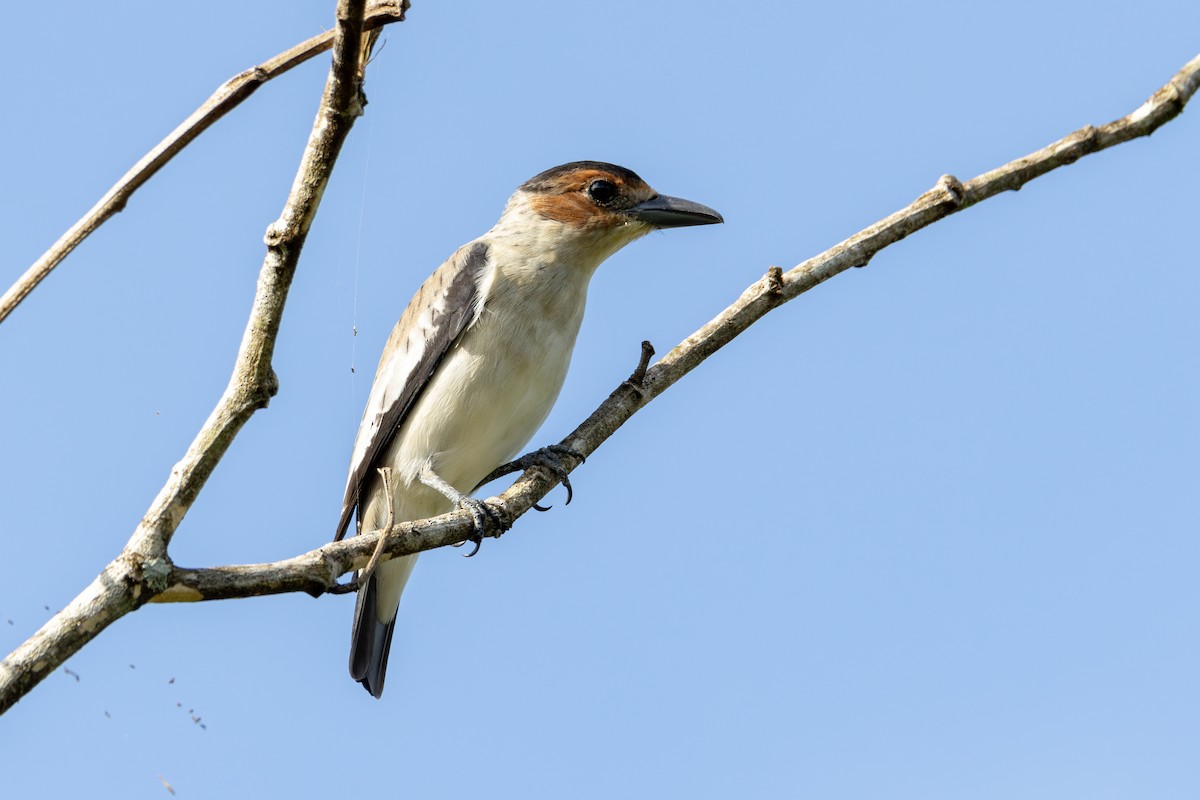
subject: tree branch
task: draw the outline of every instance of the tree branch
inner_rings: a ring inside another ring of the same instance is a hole
[[[648,369],[645,364],[654,350],[643,342],[643,359],[629,380],[623,382],[562,444],[589,456],[636,412],[773,309],[851,267],[866,265],[878,251],[941,219],[1002,192],[1020,189],[1025,183],[1087,155],[1151,133],[1179,114],[1200,86],[1200,54],[1133,113],[1098,128],[1085,127],[1044,148],[963,183],[948,175],[908,206],[785,273],[775,266],[722,312]],[[314,595],[338,589],[337,577],[367,564],[383,535],[383,558],[394,558],[465,541],[474,528],[468,513],[458,511],[423,521],[402,523],[382,532],[372,532],[329,544],[287,560],[270,563],[201,569],[173,568],[167,588],[153,602],[186,602],[304,591]],[[488,499],[508,525],[528,511],[558,483],[546,470],[531,468],[499,497]],[[578,465],[566,455],[562,460],[569,471]],[[493,528],[488,534],[497,538],[502,531]]]
[[[41,281],[85,239],[102,224],[124,208],[129,198],[176,155],[201,134],[267,82],[331,48],[333,44],[335,31],[328,31],[298,44],[268,60],[237,75],[225,82],[194,112],[119,179],[88,212],[66,231],[0,298],[0,323],[4,320]],[[380,0],[371,5],[364,18],[364,30],[374,30],[392,22],[403,21],[410,0]]]
[[[364,104],[361,89],[364,0],[338,0],[332,64],[314,125],[292,188],[279,219],[268,227],[265,237],[267,249],[249,319],[228,386],[183,458],[174,466],[167,481],[120,554],[89,587],[0,663],[0,714],[111,623],[168,587],[173,566],[166,552],[170,539],[214,468],[244,424],[257,409],[265,407],[278,386],[270,363],[286,300],[302,248],[342,144]]]

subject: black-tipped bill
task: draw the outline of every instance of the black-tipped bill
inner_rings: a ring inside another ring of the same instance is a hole
[[[664,195],[660,195],[626,210],[625,213],[631,217],[659,228],[668,228],[723,223],[723,218],[719,213],[709,207],[683,199]]]

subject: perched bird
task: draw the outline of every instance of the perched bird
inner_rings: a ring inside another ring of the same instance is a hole
[[[552,168],[523,183],[510,198],[498,222],[489,232],[460,248],[426,280],[399,319],[384,348],[356,439],[336,537],[341,539],[357,509],[357,532],[376,530],[389,524],[388,496],[392,521],[416,520],[445,513],[460,505],[471,512],[481,535],[486,507],[468,495],[486,475],[518,454],[546,418],[562,387],[582,318],[589,281],[599,264],[626,244],[657,229],[720,223],[723,217],[707,206],[657,193],[631,170],[603,162],[579,161]],[[358,593],[352,633],[349,673],[376,697],[381,697],[399,600],[418,556],[410,555],[381,563]],[[520,460],[524,464],[556,461],[554,448],[546,448]]]

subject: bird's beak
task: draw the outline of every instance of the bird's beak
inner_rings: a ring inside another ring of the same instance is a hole
[[[663,195],[659,195],[624,211],[628,216],[659,228],[668,228],[723,223],[723,218],[719,213],[709,207],[684,199]]]

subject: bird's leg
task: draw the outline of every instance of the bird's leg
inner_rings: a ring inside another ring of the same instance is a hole
[[[561,461],[561,456],[569,456],[578,459],[581,464],[586,461],[585,457],[575,449],[565,445],[554,444],[530,452],[495,469],[480,482],[480,486],[505,475],[515,472],[524,471],[534,466],[540,466],[545,468],[562,483],[567,492],[566,504],[570,504],[573,497],[573,489],[569,479],[569,472]],[[550,507],[542,507],[535,503],[533,507],[539,511],[548,511]]]
[[[474,549],[465,556],[470,558],[479,551],[483,539],[488,533],[487,520],[491,520],[492,524],[502,533],[508,527],[503,519],[483,501],[469,496],[461,492],[439,476],[433,469],[431,462],[427,461],[418,472],[417,477],[421,483],[438,492],[458,506],[466,510],[471,514],[474,524],[474,535],[469,539],[474,545]]]

